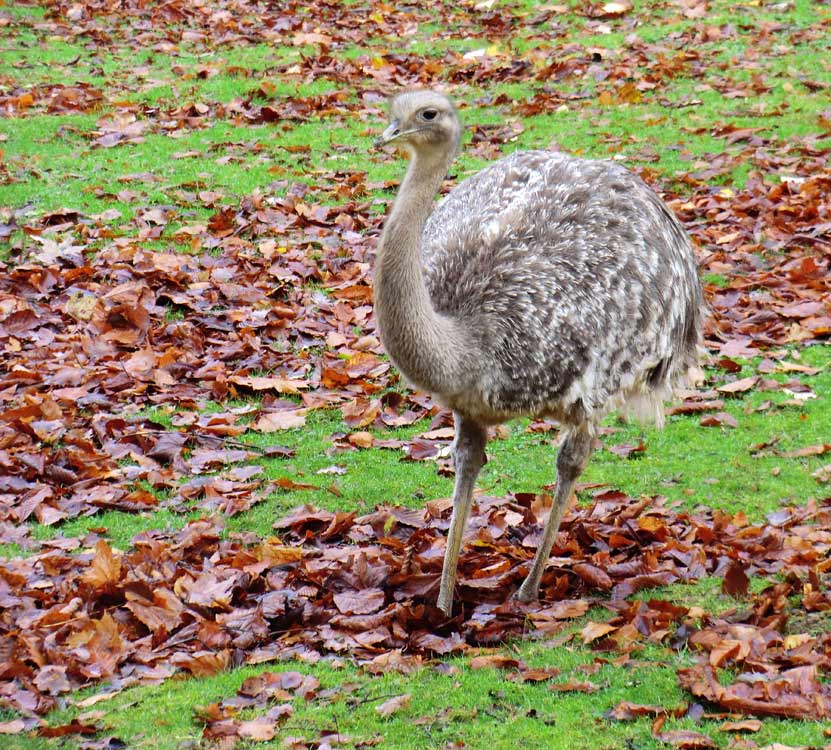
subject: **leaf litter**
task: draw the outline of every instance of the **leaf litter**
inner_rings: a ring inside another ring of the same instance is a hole
[[[458,615],[450,620],[434,607],[449,514],[381,507],[367,516],[302,508],[276,524],[282,536],[251,544],[223,538],[217,520],[196,520],[178,532],[147,531],[135,537],[133,550],[116,551],[104,540],[74,556],[57,549],[0,564],[5,616],[1,628],[5,667],[0,689],[4,703],[25,715],[47,713],[60,697],[91,681],[106,680],[109,690],[156,682],[180,671],[209,675],[232,664],[297,659],[309,663],[346,654],[367,667],[419,669],[424,659],[497,645],[515,636],[546,638],[593,605],[605,606],[614,615],[605,623],[587,623],[580,634],[584,643],[599,653],[617,652],[629,657],[650,641],[702,654],[699,665],[679,670],[679,682],[695,696],[734,714],[822,719],[831,713],[829,685],[829,633],[793,633],[786,626],[794,611],[823,613],[831,609],[828,555],[831,550],[831,507],[789,508],[786,524],[750,526],[742,516],[677,514],[658,499],[602,498],[575,510],[564,520],[564,534],[543,580],[539,604],[521,605],[510,597],[527,570],[547,508],[544,496],[479,497],[460,567]],[[747,608],[719,617],[661,600],[640,598],[648,588],[710,576],[728,576],[738,560],[751,578],[777,576],[786,579],[745,600]],[[585,681],[555,682],[556,672],[542,674],[510,656],[475,655],[470,667],[506,669],[529,681],[547,681],[554,690],[594,690],[597,686]],[[714,671],[729,668],[738,672],[734,683],[722,685]],[[576,571],[580,566],[602,567],[610,581]],[[517,513],[519,522],[505,526],[505,514]],[[279,673],[281,690],[292,673]]]
[[[0,539],[37,552],[1,563],[0,702],[27,718],[0,724],[0,731],[19,732],[80,686],[103,680],[111,692],[181,673],[209,674],[232,665],[294,658],[309,662],[349,653],[368,671],[415,670],[437,655],[471,652],[517,636],[548,638],[598,603],[614,613],[607,623],[586,623],[579,636],[591,650],[628,655],[652,641],[701,655],[698,665],[679,671],[679,682],[692,696],[731,714],[828,719],[829,635],[799,628],[830,609],[828,553],[831,540],[828,503],[790,510],[758,527],[722,513],[678,514],[661,502],[603,492],[568,516],[537,606],[520,606],[509,597],[525,571],[547,510],[545,496],[479,497],[460,571],[459,614],[448,622],[433,606],[450,504],[434,500],[424,513],[386,506],[364,516],[301,508],[275,525],[279,538],[224,539],[218,518],[195,520],[179,532],[145,531],[123,552],[96,535],[35,545],[26,521],[49,525],[109,508],[132,512],[199,509],[228,515],[246,511],[276,489],[312,488],[287,476],[271,482],[238,463],[291,454],[290,448],[256,449],[242,442],[250,430],[271,433],[300,428],[313,409],[339,407],[351,432],[334,437],[338,451],[377,447],[404,450],[410,460],[445,460],[447,418],[422,394],[390,391],[397,378],[383,356],[372,315],[370,270],[380,219],[371,202],[365,172],[318,172],[314,187],[284,181],[285,196],[255,194],[228,201],[221,193],[182,185],[172,206],[143,205],[137,185],[154,182],[154,175],[124,175],[128,189],[104,198],[136,208],[132,220],[114,228],[121,212],[90,215],[70,208],[45,214],[0,214],[3,238],[19,228],[26,237],[0,265],[0,335],[3,339],[0,426]],[[620,49],[592,51],[569,41],[557,5],[524,12],[490,6],[473,21],[465,5],[431,3],[368,16],[358,5],[256,6],[242,2],[114,5],[103,0],[51,3],[40,32],[129,49],[166,48],[170,25],[185,24],[187,42],[198,50],[289,40],[302,54],[270,71],[284,81],[329,80],[333,90],[312,96],[284,95],[257,81],[229,102],[201,100],[158,106],[125,102],[132,72],[116,73],[106,90],[84,83],[4,87],[0,106],[9,117],[96,112],[95,126],[79,134],[92,148],[121,149],[155,134],[173,139],[216,122],[289,127],[309,119],[379,121],[385,93],[401,86],[533,82],[531,98],[497,96],[489,105],[525,118],[569,106],[592,112],[654,100],[666,107],[696,107],[695,99],[673,97],[674,77],[694,75],[729,98],[743,101],[770,89],[761,75],[740,81],[707,43],[735,38],[735,28],[695,24],[652,46],[631,35]],[[786,141],[724,121],[707,129],[725,148],[698,161],[672,187],[645,166],[640,173],[660,190],[697,243],[702,270],[726,281],[705,284],[710,307],[706,344],[716,357],[752,356],[777,346],[827,341],[831,335],[828,152],[813,135]],[[437,14],[451,33],[482,40],[482,48],[432,57],[379,50],[345,58],[338,50],[370,38],[400,38]],[[672,412],[701,415],[702,426],[736,427],[723,404],[752,390],[781,388],[798,402],[814,395],[806,383],[767,381],[764,360],[757,374],[689,395]],[[654,586],[718,576],[740,607],[720,616],[640,596]],[[268,740],[291,710],[280,703],[255,720],[238,719],[233,699],[206,710],[207,736]],[[546,24],[561,48],[554,62],[544,47],[520,53],[490,42],[522,21]],[[477,662],[561,690],[595,690],[591,681],[566,679],[487,653]],[[633,28],[643,11],[623,2],[585,5],[586,29]],[[667,710],[619,706],[613,719],[655,714],[655,738],[678,747],[711,747],[704,735],[662,729]],[[481,158],[493,158],[523,130],[517,121],[503,127],[475,125],[472,148]],[[263,673],[263,685],[245,687],[236,700],[291,699],[290,673]],[[753,44],[759,55],[811,37],[813,30],[761,26]],[[368,431],[409,425],[432,415],[430,430],[410,440],[386,440]],[[707,3],[686,0],[662,7],[668,18],[706,19]],[[741,164],[751,171],[741,190],[714,185]],[[247,398],[244,409],[200,415],[208,403]],[[222,68],[200,61],[198,69],[173,71],[206,80]],[[146,408],[172,411],[171,427],[140,415]],[[636,459],[646,445],[611,445],[619,456]],[[810,377],[810,368],[780,360],[772,368]],[[56,733],[94,733],[94,722],[55,728]],[[782,457],[824,454],[824,444],[782,453]],[[749,584],[763,576],[779,581],[754,594]],[[392,696],[389,711],[405,710],[406,696]],[[192,204],[210,210],[207,220],[192,219]],[[223,68],[222,72],[250,79],[252,70]],[[148,250],[145,243],[163,238],[168,249]],[[827,466],[814,474],[827,483]]]

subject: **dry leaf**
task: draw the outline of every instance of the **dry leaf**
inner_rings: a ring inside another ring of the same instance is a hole
[[[515,669],[521,666],[521,662],[515,658],[506,656],[502,654],[489,654],[473,657],[469,663],[469,669],[475,670],[491,668],[498,669]]]
[[[581,631],[581,636],[584,644],[588,644],[613,632],[618,628],[616,626],[605,623],[589,622]]]
[[[747,719],[740,721],[731,721],[725,722],[718,728],[723,732],[741,732],[752,733],[759,732],[762,727],[762,722],[755,719]]]
[[[244,376],[232,376],[228,380],[232,383],[257,391],[261,391],[272,390],[280,393],[295,394],[299,393],[301,389],[308,388],[306,381],[274,377]]]
[[[412,698],[410,694],[404,694],[388,699],[376,707],[376,712],[383,717],[388,717],[409,706]]]
[[[253,426],[253,429],[259,432],[269,433],[281,430],[298,428],[304,426],[306,422],[305,410],[296,410],[294,411],[287,411],[267,412],[262,414]]]

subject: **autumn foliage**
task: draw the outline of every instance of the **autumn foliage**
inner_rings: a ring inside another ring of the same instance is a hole
[[[314,184],[285,181],[233,200],[197,184],[173,188],[168,205],[143,205],[140,192],[160,179],[136,167],[113,193],[96,195],[135,210],[128,226],[118,224],[119,210],[89,215],[78,209],[0,213],[0,239],[14,238],[0,267],[0,543],[17,545],[29,555],[0,561],[0,704],[23,716],[17,729],[31,728],[69,692],[102,681],[111,690],[275,660],[350,657],[370,671],[412,670],[439,656],[471,652],[470,667],[502,667],[512,679],[549,684],[552,690],[590,691],[594,686],[480,650],[516,638],[577,639],[610,663],[624,665],[650,642],[693,653],[697,663],[677,672],[691,705],[671,708],[621,704],[606,718],[620,722],[651,715],[654,737],[678,747],[711,747],[706,736],[663,729],[664,720],[702,705],[753,730],[753,717],[831,719],[831,634],[813,626],[831,611],[831,506],[827,499],[787,508],[756,525],[740,514],[680,512],[659,498],[635,498],[603,488],[567,515],[536,605],[521,605],[511,598],[533,555],[551,501],[545,493],[478,497],[460,566],[456,617],[447,620],[434,606],[450,509],[447,500],[432,500],[418,510],[386,505],[364,515],[302,506],[275,523],[275,536],[225,535],[222,518],[246,511],[276,490],[309,489],[290,478],[268,481],[255,459],[291,456],[288,447],[254,448],[245,437],[303,426],[312,409],[338,408],[348,429],[333,440],[335,450],[398,449],[407,460],[436,459],[452,433],[449,417],[425,395],[404,390],[383,354],[372,314],[371,271],[382,215],[373,196],[393,185],[373,182],[360,169],[313,170]],[[483,41],[477,54],[448,50],[433,58],[402,50],[346,56],[337,50],[376,37],[404,37],[413,23],[435,19],[422,7],[372,12],[350,3],[132,2],[46,2],[49,34],[144,50],[185,41],[199,51],[257,43],[302,47],[300,59],[268,71],[271,77],[296,82],[331,79],[332,92],[284,97],[239,69],[240,95],[229,101],[137,102],[87,83],[3,86],[0,108],[7,117],[92,112],[97,124],[82,137],[103,156],[153,135],[174,138],[217,122],[275,128],[313,118],[381,126],[385,96],[405,86],[487,87],[496,83],[534,83],[533,97],[489,99],[510,122],[471,127],[471,154],[490,160],[523,131],[522,119],[588,105],[586,93],[566,86],[589,78],[600,86],[591,106],[616,107],[654,98],[667,108],[695,107],[695,100],[670,97],[673,79],[708,71],[711,85],[730,99],[748,99],[770,89],[763,77],[730,78],[727,63],[710,59],[700,45],[736,36],[729,26],[687,25],[664,47],[632,39],[623,53],[606,57],[563,39],[556,56],[537,46],[522,55],[488,48],[519,23],[508,8],[486,3],[475,12],[465,3],[426,3],[458,37]],[[671,181],[648,165],[659,157],[645,144],[636,156],[643,176],[660,191],[694,239],[704,279],[724,275],[726,284],[706,283],[710,312],[704,341],[716,367],[730,374],[740,369],[734,358],[763,356],[757,375],[686,393],[671,412],[697,415],[704,427],[736,427],[723,403],[752,389],[814,395],[797,377],[811,368],[766,355],[771,347],[827,342],[831,336],[831,172],[827,149],[811,136],[785,141],[724,122],[707,129],[726,148]],[[246,680],[237,696],[205,708],[206,737],[271,740],[296,696],[311,701],[320,685],[291,670]],[[36,543],[29,522],[50,526],[105,510],[186,512],[196,507],[205,515],[177,532],[142,532],[127,550],[114,549],[103,532]],[[718,614],[649,596],[653,587],[717,577],[736,606]],[[636,16],[630,2],[578,4],[590,25]],[[430,428],[412,440],[384,439],[378,431],[412,424],[430,416]],[[531,28],[555,28],[563,9],[552,4],[521,20]],[[563,636],[564,625],[596,605],[612,615]],[[672,6],[683,19],[706,18],[706,2],[685,1]],[[740,166],[749,174],[740,188],[723,187],[720,181]],[[382,716],[398,711],[410,701],[404,694],[377,707]],[[759,54],[775,51],[775,28],[758,38]],[[238,708],[269,705],[257,720],[239,720]],[[625,459],[644,451],[644,443],[612,446]],[[308,148],[293,146],[287,152],[312,168]],[[146,416],[154,408],[173,413],[167,426]],[[96,728],[75,721],[63,733],[92,734]],[[208,61],[194,74],[202,81],[220,72]],[[220,159],[237,159],[242,146],[232,143]],[[775,371],[795,376],[786,383],[765,377]],[[804,449],[819,455],[831,451],[828,442]],[[3,165],[3,181],[18,179]]]

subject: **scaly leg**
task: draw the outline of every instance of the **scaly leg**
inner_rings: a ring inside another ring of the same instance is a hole
[[[593,451],[594,435],[589,425],[583,425],[569,432],[560,448],[557,460],[557,482],[555,495],[549,517],[531,569],[516,596],[522,602],[531,602],[537,598],[540,582],[560,526],[561,519],[571,496],[576,481],[584,469]]]
[[[487,433],[485,428],[455,413],[456,433],[453,448],[455,471],[455,483],[453,499],[453,510],[448,535],[437,605],[447,616],[451,615],[458,560],[464,533],[472,502],[473,491],[476,479],[485,461],[485,447],[487,440]]]

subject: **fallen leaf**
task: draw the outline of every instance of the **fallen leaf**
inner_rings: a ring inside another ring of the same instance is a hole
[[[831,452],[831,444],[821,444],[817,445],[812,445],[789,451],[781,451],[776,454],[784,458],[796,458],[823,455],[826,453]]]
[[[520,667],[521,663],[518,659],[500,654],[489,654],[473,657],[468,665],[471,670],[476,670],[492,668],[497,669],[515,669]]]
[[[258,742],[263,742],[272,740],[276,734],[276,721],[263,717],[257,717],[250,720],[240,722],[238,729],[238,735],[243,738]]]
[[[759,376],[752,376],[731,382],[716,388],[718,392],[729,395],[733,395],[746,392],[752,389],[759,380]]]
[[[347,591],[335,594],[333,598],[335,604],[341,613],[350,615],[359,614],[367,614],[378,611],[384,604],[385,600],[385,594],[383,590],[377,589],[366,589],[358,591]]]
[[[232,383],[257,391],[273,390],[280,393],[297,394],[300,390],[309,387],[305,381],[275,377],[245,376],[232,376],[228,380]]]
[[[629,458],[636,457],[645,452],[646,448],[645,444],[642,442],[637,443],[633,445],[633,444],[626,443],[609,446],[607,449],[611,452],[623,458]]]
[[[826,483],[831,482],[831,464],[828,464],[821,467],[814,471],[811,475],[817,482],[822,483]]]
[[[262,414],[253,425],[253,429],[259,432],[269,433],[281,430],[292,429],[303,427],[306,422],[306,417],[305,410],[297,410],[293,411],[285,411],[267,412]]]
[[[617,627],[608,623],[590,622],[581,629],[581,636],[584,644],[588,644],[606,635],[615,631]]]
[[[409,706],[412,698],[411,694],[402,694],[389,699],[377,706],[375,710],[381,717],[388,717]]]
[[[569,681],[557,683],[550,683],[547,688],[554,692],[568,692],[593,693],[599,690],[599,686],[589,681],[569,680]]]
[[[652,734],[657,740],[661,742],[683,750],[704,750],[717,747],[716,743],[708,736],[697,732],[686,730],[672,730]]]
[[[735,732],[752,733],[759,732],[762,728],[762,722],[756,719],[747,719],[740,721],[728,721],[720,725],[719,730],[723,732]]]
[[[718,413],[702,417],[699,423],[701,426],[710,427],[714,427],[725,426],[733,428],[738,427],[738,422],[733,416],[725,412],[718,412]]]
[[[749,579],[745,572],[745,565],[737,560],[733,560],[727,569],[722,584],[722,591],[735,598],[746,598],[749,587]]]
[[[26,725],[22,719],[15,719],[5,722],[0,722],[0,734],[7,734],[16,735],[25,731]]]

